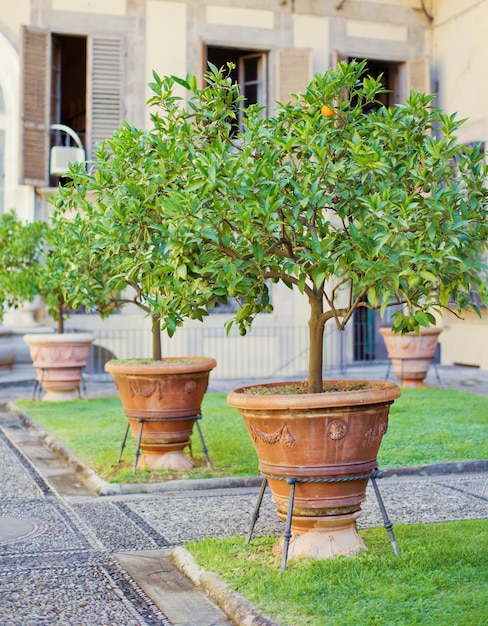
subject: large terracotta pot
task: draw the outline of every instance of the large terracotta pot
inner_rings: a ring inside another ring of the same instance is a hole
[[[65,333],[61,334],[47,333],[24,334],[23,340],[28,344],[32,361],[37,371],[36,380],[47,393],[42,400],[55,402],[71,400],[79,396],[79,389],[82,378],[82,370],[86,365],[90,347],[95,338],[92,333]]]
[[[206,357],[184,357],[182,358],[165,358],[160,361],[142,360],[111,360],[105,364],[105,370],[113,375],[120,397],[125,415],[128,419],[133,436],[138,440],[142,422],[141,453],[136,467],[146,466],[153,468],[187,469],[193,466],[191,461],[185,454],[183,449],[189,445],[194,424],[201,411],[201,404],[208,385],[209,373],[216,365],[215,359]]]
[[[317,394],[298,393],[258,394],[252,392],[253,387],[245,387],[234,390],[228,396],[228,403],[241,412],[259,458],[259,469],[268,479],[278,516],[285,520],[288,511],[290,490],[287,478],[306,480],[360,477],[358,479],[333,482],[297,482],[296,486],[288,558],[304,556],[328,559],[340,554],[350,557],[366,547],[355,529],[355,523],[361,512],[361,503],[364,499],[370,472],[377,467],[377,455],[381,440],[387,429],[389,408],[393,401],[400,396],[400,388],[393,383],[373,381],[326,381],[336,390]],[[269,385],[259,385],[253,388],[272,387],[276,390],[290,386],[290,382]],[[279,552],[283,537],[274,549]]]
[[[404,334],[394,333],[390,328],[384,327],[378,330],[383,337],[388,354],[396,376],[404,387],[425,387],[425,380],[431,363],[435,355],[439,335],[443,330],[436,327],[422,327],[419,335],[414,332]]]

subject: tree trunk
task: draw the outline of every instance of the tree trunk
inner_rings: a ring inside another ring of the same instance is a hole
[[[59,334],[63,334],[64,332],[64,320],[63,311],[64,299],[60,296],[58,300],[57,321],[57,333]]]
[[[161,336],[160,321],[159,317],[153,316],[152,319],[152,344],[153,360],[162,360]]]
[[[323,390],[323,351],[324,329],[324,322],[322,318],[323,310],[323,302],[321,293],[317,291],[313,296],[309,296],[309,300],[311,311],[309,322],[309,341],[310,347],[309,356],[308,379],[308,393],[321,393]]]

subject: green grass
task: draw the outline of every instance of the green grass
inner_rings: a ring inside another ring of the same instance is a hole
[[[56,439],[62,443],[106,480],[116,482],[155,482],[178,478],[200,478],[222,476],[257,476],[257,458],[240,414],[226,404],[226,394],[207,394],[203,401],[201,426],[214,468],[210,470],[206,466],[197,432],[192,437],[195,468],[184,473],[167,470],[139,470],[134,476],[131,471],[135,446],[133,438],[129,437],[121,463],[116,463],[119,448],[126,426],[119,398],[76,400],[66,403],[38,403],[30,401],[17,401],[18,405]],[[384,436],[378,459],[381,468],[421,465],[437,462],[488,459],[488,397],[452,390],[427,388],[423,389],[403,389],[401,397],[391,407],[388,432]]]
[[[280,568],[280,558],[271,556],[271,548],[277,538],[254,539],[247,547],[241,537],[190,542],[186,547],[194,556],[199,565],[218,574],[234,589],[252,601],[259,610],[283,626],[405,626],[420,625],[457,626],[483,626],[488,612],[488,520],[472,520],[460,522],[425,525],[395,526],[395,532],[402,553],[398,558],[393,554],[384,528],[361,531],[369,551],[358,557],[350,559],[288,561],[288,569],[283,573]]]

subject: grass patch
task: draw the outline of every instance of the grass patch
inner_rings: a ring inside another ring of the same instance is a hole
[[[488,520],[471,520],[459,522],[425,525],[397,525],[395,531],[402,553],[398,558],[393,554],[385,530],[378,528],[361,532],[369,549],[368,553],[352,559],[288,561],[288,571],[280,571],[281,559],[270,554],[276,538],[269,537],[254,540],[246,547],[242,537],[191,542],[186,546],[199,565],[218,574],[234,589],[252,601],[259,610],[283,626],[403,626],[407,625],[480,626],[485,622],[488,609]]]
[[[135,445],[134,439],[129,436],[121,463],[116,464],[119,447],[126,427],[126,422],[119,398],[107,398],[88,400],[79,399],[62,403],[39,403],[23,400],[16,403],[56,439],[62,443],[106,480],[114,482],[157,482],[179,478],[204,478],[222,476],[257,476],[257,457],[239,412],[226,404],[226,394],[206,394],[203,402],[201,426],[214,469],[207,468],[197,432],[192,437],[195,468],[184,472],[165,470],[139,470],[133,476],[132,467]],[[383,439],[378,460],[381,468],[420,465],[437,462],[488,459],[488,397],[452,390],[427,388],[423,389],[405,389],[391,408],[388,432]]]
[[[203,418],[200,424],[214,469],[207,467],[196,428],[192,437],[192,450],[195,467],[185,471],[139,469],[136,474],[132,474],[135,445],[135,439],[129,434],[121,462],[117,465],[116,460],[127,423],[119,398],[105,398],[89,400],[77,399],[69,402],[51,403],[40,403],[24,400],[16,402],[27,414],[89,466],[101,477],[110,482],[159,482],[172,479],[205,478],[223,476],[257,476],[257,457],[239,412],[228,406],[225,399],[227,394],[206,394],[202,407]]]

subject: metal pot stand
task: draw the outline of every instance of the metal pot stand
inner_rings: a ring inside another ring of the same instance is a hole
[[[153,422],[174,421],[181,421],[196,420],[195,423],[199,436],[202,447],[202,451],[205,457],[207,466],[208,468],[212,469],[212,465],[209,457],[208,452],[199,422],[202,418],[202,414],[198,414],[197,416],[191,416],[164,418],[130,418],[140,423],[136,447],[132,472],[134,474],[136,473],[137,465],[140,454],[140,450],[144,424],[147,421]],[[128,422],[120,447],[117,463],[120,463],[127,439],[130,428],[130,424]],[[191,440],[188,445],[191,453]]]
[[[389,518],[381,495],[376,480],[383,477],[382,472],[377,468],[366,474],[343,477],[321,478],[282,477],[271,475],[263,474],[263,479],[254,511],[251,520],[249,529],[245,543],[246,545],[250,543],[255,525],[259,516],[260,509],[269,478],[286,481],[290,486],[290,499],[288,507],[284,538],[282,561],[281,569],[286,571],[289,545],[292,534],[291,529],[296,482],[321,482],[325,483],[342,482],[370,479],[373,486],[384,524],[384,528],[387,530],[392,547],[395,555],[400,556],[400,551],[393,530],[393,525]]]

